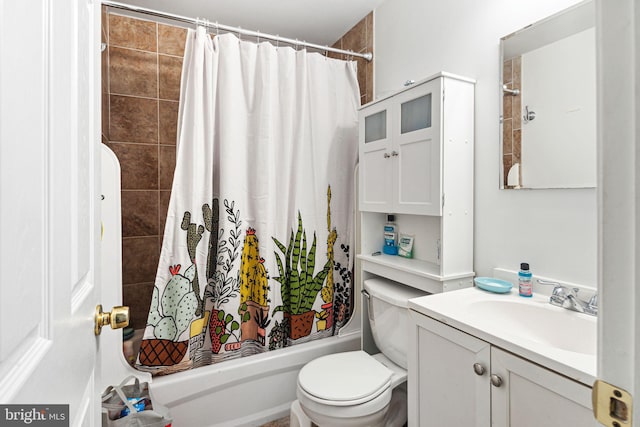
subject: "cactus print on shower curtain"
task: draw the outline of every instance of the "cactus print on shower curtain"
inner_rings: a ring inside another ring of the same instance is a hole
[[[165,287],[161,291],[158,286],[154,286],[147,322],[147,331],[151,330],[151,337],[148,333],[143,339],[138,361],[141,365],[150,366],[159,366],[174,365],[182,362],[186,355],[189,337],[188,330],[194,317],[202,308],[198,285],[196,260],[195,256],[196,248],[202,237],[204,227],[191,222],[191,212],[184,212],[181,229],[187,232],[186,236],[187,250],[190,262],[190,266],[180,275],[182,265],[178,264],[169,267],[171,276]]]
[[[241,337],[242,341],[250,340],[259,341],[261,345],[265,345],[265,328],[269,325],[268,314],[269,308],[268,304],[269,300],[268,294],[269,290],[268,275],[264,265],[265,259],[260,256],[259,245],[255,229],[249,227],[246,231],[240,266],[240,306],[238,310],[242,320],[241,327]]]
[[[333,304],[346,300],[345,291],[334,278],[336,271],[344,280],[344,270],[336,260],[334,246],[339,236],[331,221],[331,187],[327,188],[327,208],[326,245],[319,245],[316,231],[306,231],[302,216],[298,211],[296,229],[291,229],[287,246],[275,237],[270,238],[271,257],[263,258],[257,230],[252,227],[242,228],[241,213],[234,201],[224,200],[224,220],[218,222],[213,219],[219,218],[217,199],[212,202],[213,210],[205,203],[202,210],[203,226],[193,222],[191,212],[185,212],[180,227],[186,234],[186,249],[191,263],[185,270],[180,263],[169,267],[170,278],[162,290],[155,286],[146,329],[153,331],[153,337],[145,337],[138,362],[139,366],[154,373],[165,373],[275,349],[335,334]],[[198,299],[195,288],[197,270],[195,250],[203,239],[209,242],[207,254],[207,284],[202,297]],[[278,272],[278,276],[270,276],[266,266],[270,259]],[[275,297],[282,301],[270,312],[270,302]],[[215,267],[211,263],[212,257],[216,257]],[[212,239],[212,233],[217,233],[218,239]],[[276,284],[274,291],[270,281]]]

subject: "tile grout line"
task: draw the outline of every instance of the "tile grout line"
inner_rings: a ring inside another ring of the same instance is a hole
[[[166,102],[172,102],[179,103],[179,100],[177,100],[166,98],[153,97],[137,95],[126,94],[124,93],[120,93],[114,92],[116,93],[111,93],[115,96],[125,97],[130,98],[135,98],[151,100],[156,100]]]
[[[157,144],[158,143],[152,142],[147,142],[131,141],[113,140],[109,140],[110,143],[115,144],[130,144],[139,145],[156,146]],[[164,144],[162,145],[166,145],[168,144]]]
[[[142,53],[149,53],[153,54],[154,53],[165,56],[177,58],[182,59],[183,57],[179,55],[175,55],[170,53],[161,52],[156,49],[156,52],[152,51],[133,47],[117,45],[118,44],[114,44],[111,46],[117,49],[129,50]]]
[[[159,235],[144,235],[140,236],[123,236],[122,239],[132,239],[153,238],[157,238],[162,237]]]

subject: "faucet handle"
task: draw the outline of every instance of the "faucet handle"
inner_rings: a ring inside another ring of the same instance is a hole
[[[549,300],[551,304],[561,306],[563,305],[568,296],[568,289],[564,286],[556,283],[554,287],[551,295]]]
[[[541,284],[542,285],[553,286],[552,297],[555,296],[564,296],[566,288],[566,287],[557,282],[540,279],[536,279],[537,283]]]
[[[597,311],[598,301],[598,296],[596,292],[589,300],[588,303],[585,299],[584,301],[589,308],[595,308]],[[580,290],[580,288],[574,287],[573,289],[572,287],[573,294],[576,298]]]
[[[554,281],[550,281],[541,279],[537,279],[537,281],[539,284],[546,285],[550,285],[556,287],[561,286],[560,283]]]
[[[585,310],[584,312],[591,315],[596,316],[598,315],[598,296],[596,292],[589,300],[586,304]]]

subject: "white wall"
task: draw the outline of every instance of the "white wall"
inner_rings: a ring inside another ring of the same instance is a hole
[[[447,71],[476,79],[475,228],[474,266],[477,276],[491,275],[494,267],[517,270],[521,261],[529,262],[535,275],[596,287],[597,240],[596,219],[596,189],[550,190],[499,190],[499,38],[574,4],[577,0],[450,0],[386,0],[375,12],[375,92],[378,96],[400,88],[407,79],[418,80],[440,71]]]

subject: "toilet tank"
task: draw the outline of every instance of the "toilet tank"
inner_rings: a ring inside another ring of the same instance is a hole
[[[426,292],[406,286],[400,283],[381,278],[364,280],[364,288],[369,295],[369,321],[375,344],[384,355],[400,367],[407,369],[407,358],[410,321],[408,309],[408,299],[426,295]]]

